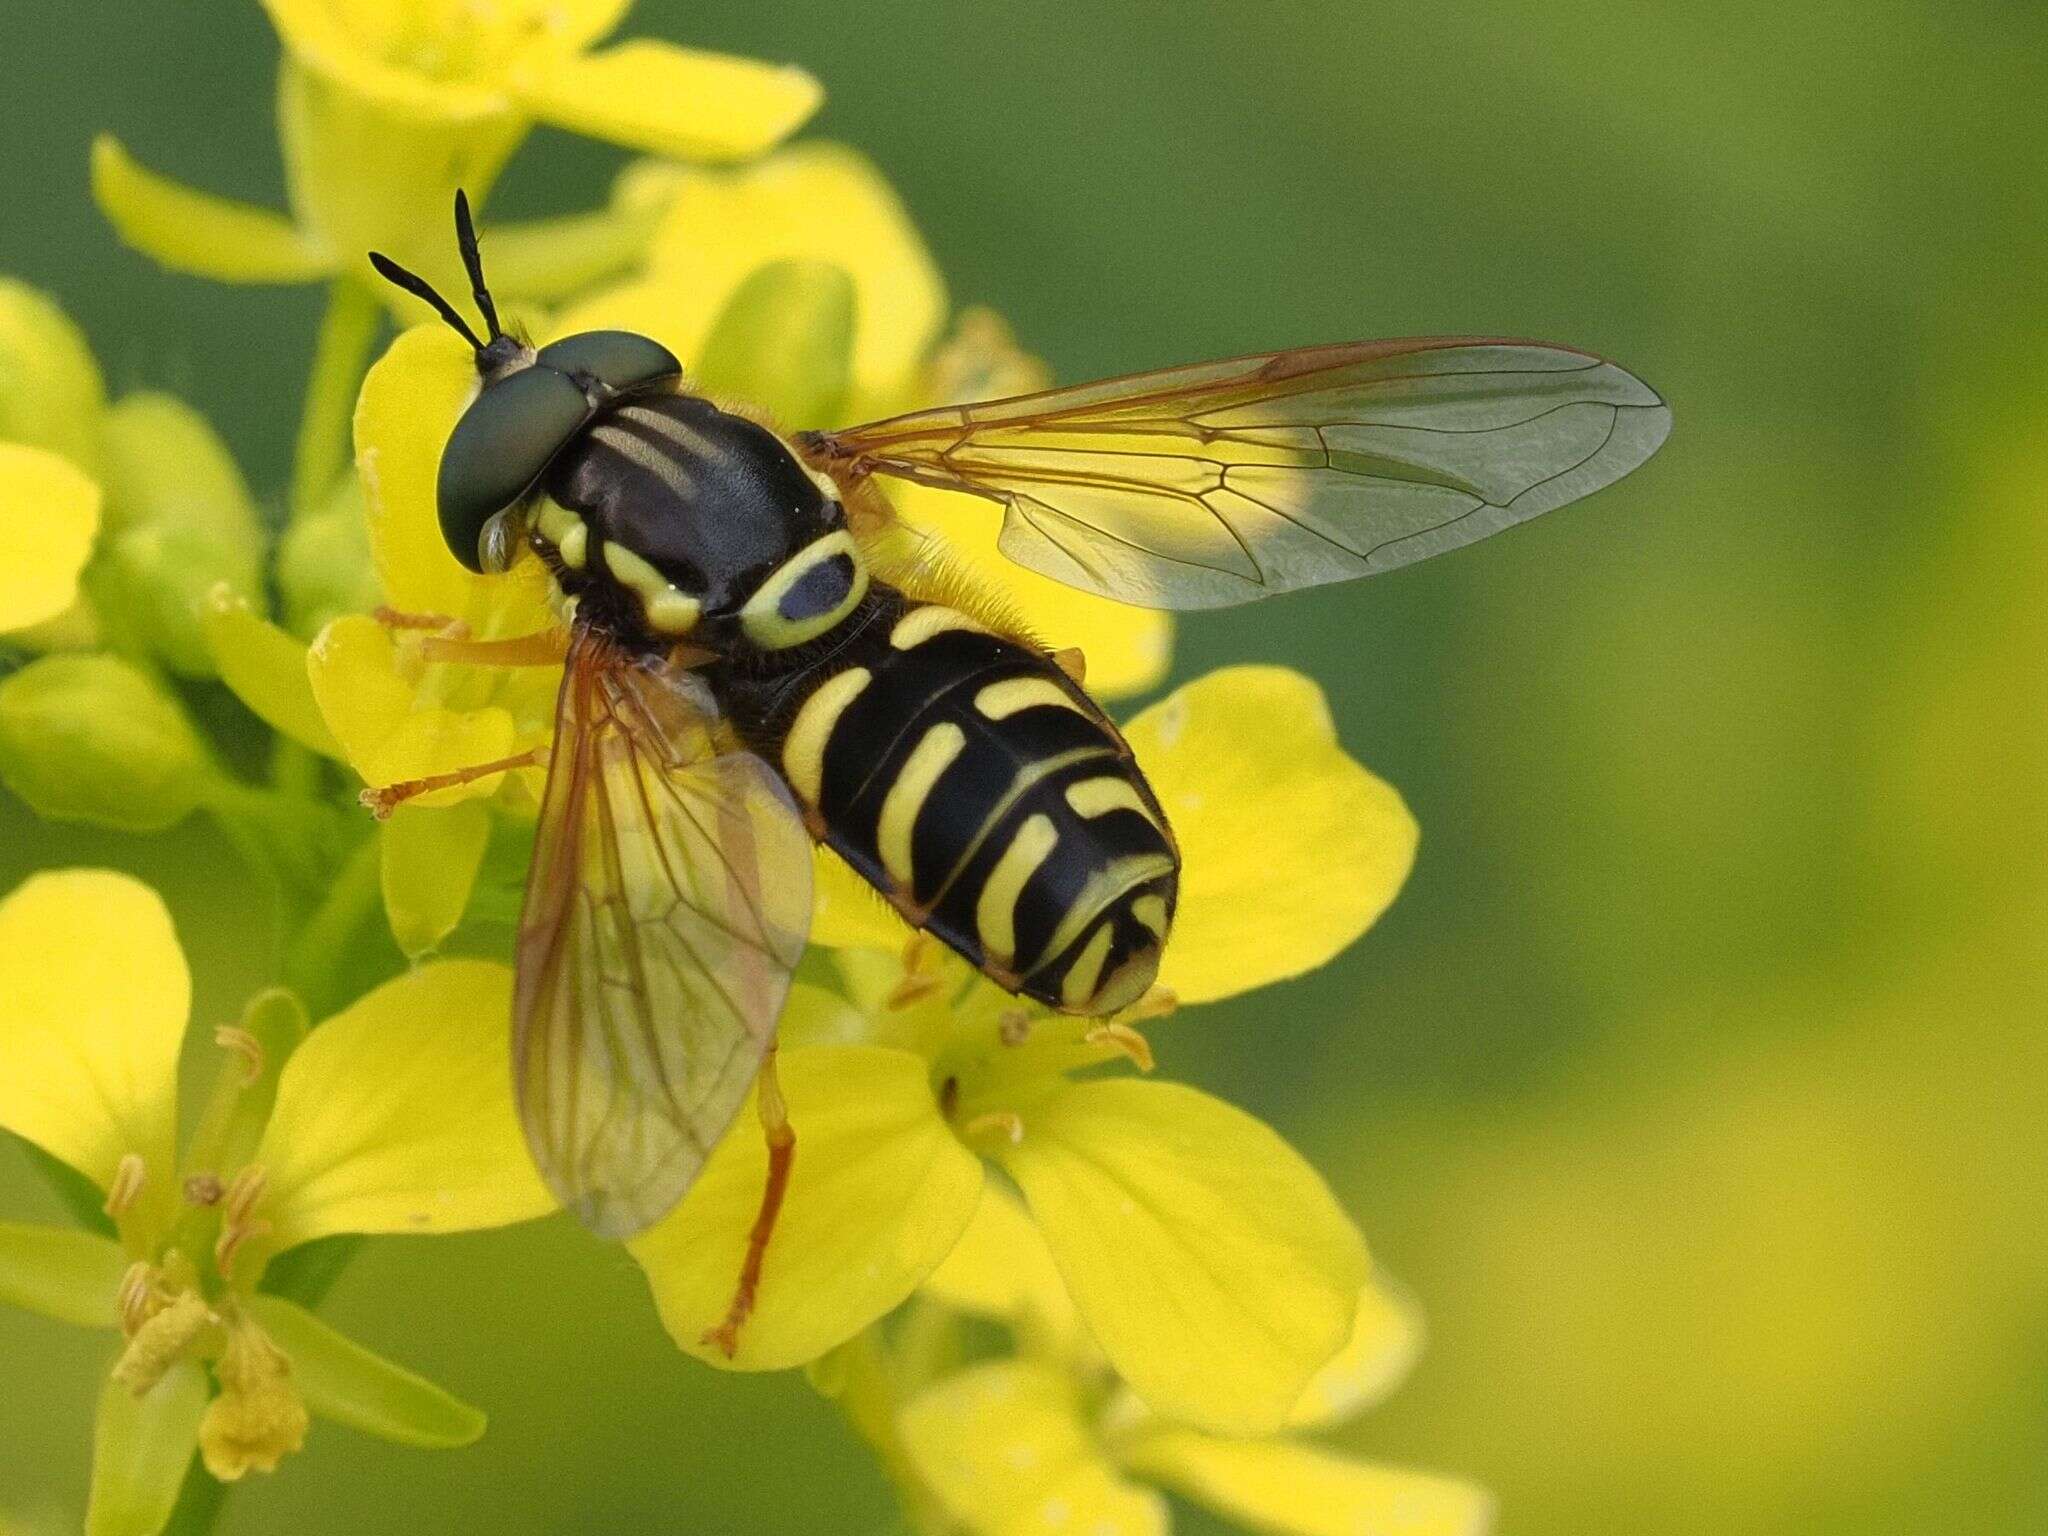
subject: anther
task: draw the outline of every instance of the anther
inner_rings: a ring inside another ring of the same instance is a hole
[[[1025,1134],[1024,1122],[1020,1115],[1012,1111],[993,1111],[976,1116],[961,1128],[961,1136],[973,1138],[986,1134],[998,1134],[1013,1145],[1021,1144]]]
[[[215,1270],[224,1278],[228,1277],[240,1248],[251,1239],[269,1234],[274,1229],[268,1220],[249,1221],[224,1223],[214,1249]]]
[[[1108,1022],[1092,1027],[1083,1037],[1085,1043],[1095,1046],[1110,1046],[1123,1053],[1143,1072],[1151,1072],[1156,1064],[1148,1041],[1137,1030],[1122,1022]]]
[[[252,1033],[236,1025],[223,1025],[216,1028],[214,1039],[218,1047],[240,1058],[244,1064],[244,1082],[250,1084],[256,1082],[262,1075],[265,1059],[262,1044]]]
[[[117,1317],[123,1333],[131,1338],[162,1304],[155,1291],[155,1272],[148,1262],[138,1260],[128,1268],[117,1290],[115,1304]]]
[[[1051,652],[1051,661],[1077,686],[1085,686],[1087,665],[1084,651],[1078,647],[1066,647]]]
[[[1021,1046],[1028,1040],[1034,1022],[1032,1013],[1022,1007],[1004,1010],[997,1022],[998,1037],[1003,1045],[1013,1047]]]
[[[210,1173],[199,1173],[188,1176],[183,1182],[183,1192],[186,1203],[194,1207],[207,1208],[219,1204],[225,1193],[225,1188],[218,1175]]]
[[[117,1220],[133,1208],[147,1181],[147,1169],[145,1161],[139,1154],[131,1152],[121,1157],[111,1182],[103,1209],[110,1218]]]
[[[227,1188],[223,1219],[228,1225],[241,1225],[247,1222],[251,1212],[267,1190],[268,1174],[261,1165],[252,1165],[241,1170]]]
[[[1176,1012],[1179,1006],[1177,994],[1170,988],[1163,985],[1155,984],[1119,1016],[1119,1022],[1132,1025],[1168,1016]]]
[[[943,979],[938,972],[907,972],[885,998],[885,1007],[892,1011],[899,1011],[910,1007],[939,990]]]

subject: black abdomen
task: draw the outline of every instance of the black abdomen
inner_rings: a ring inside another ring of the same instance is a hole
[[[1047,657],[948,608],[915,603],[879,587],[862,622],[825,659],[773,690],[774,707],[734,710],[742,730],[785,774],[825,840],[916,925],[926,928],[1006,987],[1065,1011],[1103,1015],[1133,1002],[1151,984],[1177,897],[1178,858],[1165,819],[1114,724]]]

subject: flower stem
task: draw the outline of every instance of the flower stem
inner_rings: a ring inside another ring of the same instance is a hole
[[[321,504],[348,461],[351,424],[356,395],[378,330],[381,308],[365,284],[346,276],[333,280],[319,332],[296,443],[289,511],[295,520]]]
[[[161,1536],[205,1536],[214,1529],[227,1498],[228,1485],[217,1480],[207,1472],[196,1452],[189,1466],[174,1509]]]
[[[371,833],[358,843],[336,876],[324,899],[288,947],[284,964],[285,983],[298,993],[314,1020],[323,1019],[342,1002],[338,994],[339,963],[345,958],[350,941],[381,901],[381,853],[379,837]]]

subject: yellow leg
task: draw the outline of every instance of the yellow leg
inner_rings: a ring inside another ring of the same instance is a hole
[[[739,1333],[754,1308],[767,1249],[787,1191],[793,1163],[796,1137],[790,1124],[775,1068],[776,1050],[771,1046],[761,1069],[757,1096],[760,1120],[768,1149],[768,1168],[762,1199],[749,1237],[735,1291],[723,1320],[703,1335],[702,1342],[717,1346],[729,1360],[736,1354]]]
[[[428,635],[419,642],[421,656],[429,662],[448,662],[480,666],[515,667],[560,665],[566,658],[569,639],[566,630],[550,629],[525,635],[496,639],[474,639],[461,634],[441,633]]]
[[[547,762],[545,749],[537,747],[516,755],[443,773],[362,790],[359,798],[378,820],[385,820],[402,804],[421,795],[466,784],[496,774],[521,768],[539,766]]]

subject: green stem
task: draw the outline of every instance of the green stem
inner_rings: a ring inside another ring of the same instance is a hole
[[[348,944],[381,902],[381,839],[375,833],[360,840],[333,881],[324,899],[289,946],[284,963],[285,982],[301,997],[313,1019],[323,1019],[339,1005],[337,978]]]
[[[381,312],[376,298],[364,284],[351,278],[338,278],[330,285],[328,304],[321,323],[296,443],[290,507],[294,520],[319,506],[330,491],[350,457],[351,424],[357,392],[378,332]]]
[[[196,1453],[189,1467],[176,1504],[161,1536],[205,1536],[215,1528],[228,1494],[228,1485],[216,1480],[207,1471]]]

